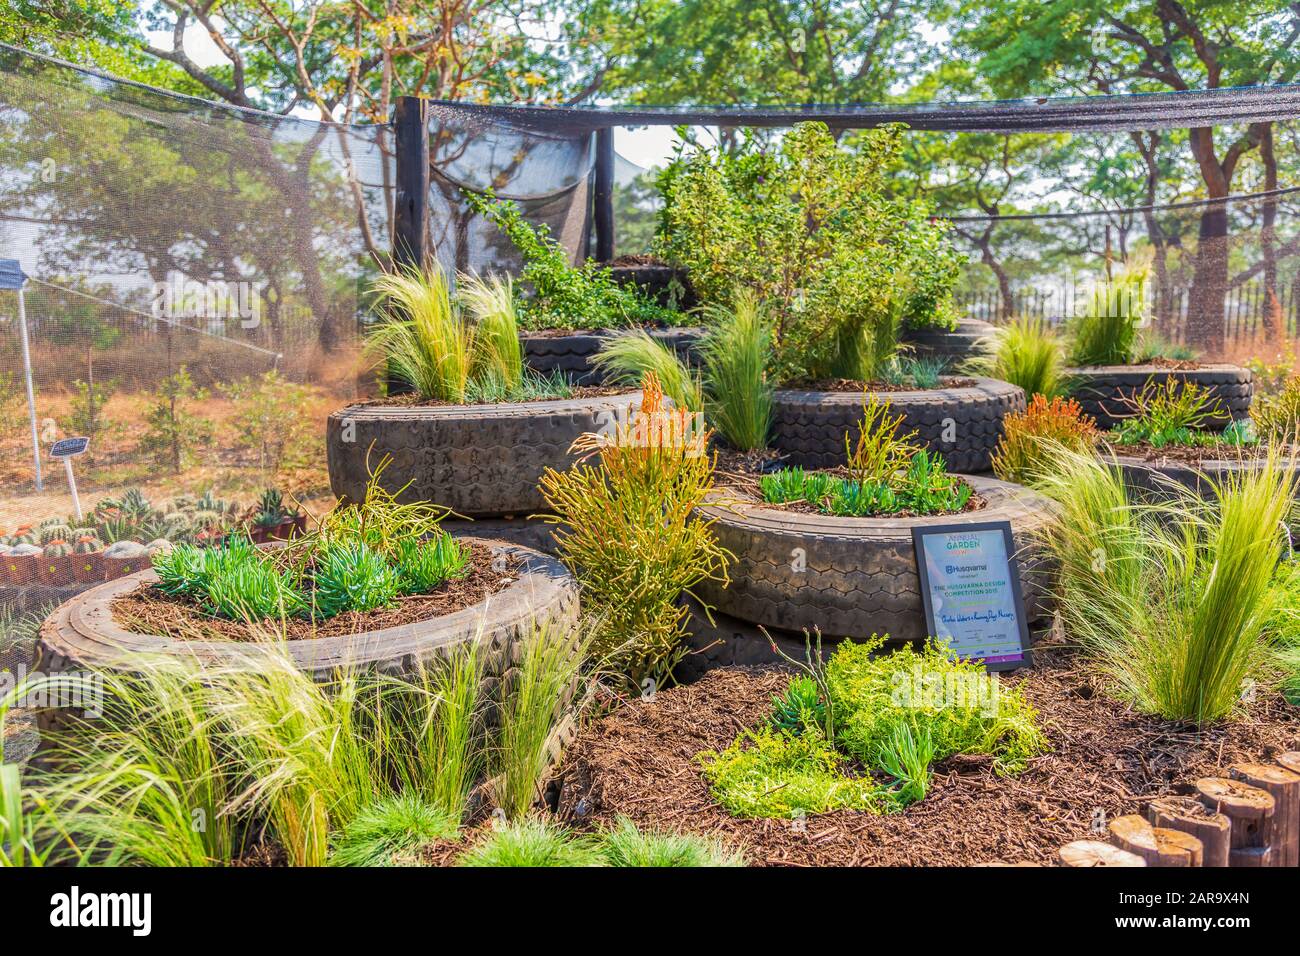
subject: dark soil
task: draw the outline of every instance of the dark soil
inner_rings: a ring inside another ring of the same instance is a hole
[[[449,407],[472,408],[480,405],[507,404],[519,404],[538,401],[554,401],[609,396],[629,393],[636,390],[625,386],[571,386],[569,395],[549,397],[537,397],[494,403],[457,403],[438,400],[424,399],[413,393],[408,393],[352,403],[356,406],[415,407]]]
[[[845,379],[823,379],[825,380],[799,381],[782,386],[787,389],[804,391],[853,392],[869,391],[874,392],[902,392],[923,390],[914,385],[873,381],[867,382]],[[965,388],[977,384],[974,379],[943,376],[937,389]]]
[[[726,748],[743,729],[759,725],[770,714],[771,698],[783,689],[790,673],[770,668],[728,668],[709,672],[698,682],[631,703],[580,731],[561,768],[560,813],[567,821],[589,826],[627,816],[640,826],[716,835],[743,852],[751,865],[822,866],[857,865],[916,866],[972,865],[997,861],[1051,863],[1063,843],[1095,837],[1094,824],[1143,810],[1153,797],[1184,791],[1199,776],[1222,774],[1233,762],[1266,760],[1300,745],[1300,710],[1275,697],[1257,701],[1246,716],[1204,732],[1138,714],[1105,696],[1096,678],[1069,650],[1039,646],[1032,669],[1000,675],[1002,680],[1022,686],[1054,748],[1016,777],[998,777],[984,758],[955,758],[937,765],[931,791],[922,802],[891,816],[844,810],[808,818],[802,832],[789,820],[745,820],[732,817],[713,801],[695,758],[698,753]]]
[[[361,633],[443,616],[480,603],[515,580],[519,562],[512,558],[506,567],[493,568],[492,547],[475,541],[463,541],[472,550],[469,572],[464,577],[446,582],[435,592],[400,598],[393,607],[366,612],[346,612],[321,622],[295,618],[267,624],[287,640],[304,640]],[[132,632],[159,635],[181,640],[224,640],[248,642],[258,637],[247,624],[210,616],[189,599],[165,595],[152,584],[120,596],[112,604],[114,618],[120,626]]]
[[[667,267],[667,263],[653,255],[641,253],[643,254],[626,254],[618,257],[607,264],[612,267]]]

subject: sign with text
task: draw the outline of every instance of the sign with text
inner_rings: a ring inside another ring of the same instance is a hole
[[[90,438],[86,437],[71,437],[56,441],[50,448],[50,456],[55,459],[79,456],[87,451]]]
[[[958,658],[983,660],[988,670],[1004,670],[1029,664],[1028,630],[1010,522],[977,523],[913,527],[913,537],[928,632],[934,638],[947,643],[952,654]]]

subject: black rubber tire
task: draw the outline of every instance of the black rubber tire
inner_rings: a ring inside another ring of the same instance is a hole
[[[603,377],[593,368],[590,361],[609,337],[620,334],[618,329],[557,335],[534,333],[521,333],[526,364],[537,372],[547,375],[561,372],[567,380],[576,385],[605,385]],[[704,332],[702,328],[683,327],[649,330],[650,336],[671,347],[687,362],[695,362],[695,347]]]
[[[725,588],[709,580],[694,589],[699,599],[732,618],[788,632],[817,628],[828,638],[866,638],[875,633],[909,641],[927,637],[911,529],[918,526],[1010,521],[1015,537],[1027,614],[1031,621],[1051,613],[1052,574],[1037,536],[1054,517],[1054,508],[1045,497],[1022,487],[990,478],[966,476],[986,506],[963,514],[924,517],[846,518],[785,511],[754,504],[708,505],[698,510],[701,517],[711,520],[718,543],[736,556],[728,569],[730,584]]]
[[[935,328],[905,329],[901,337],[902,342],[911,346],[913,356],[924,358],[936,358],[946,360],[951,371],[978,352],[980,342],[996,333],[996,327],[988,322],[976,319],[960,319],[953,330]]]
[[[384,488],[395,493],[404,488],[402,501],[430,501],[464,517],[523,516],[546,508],[537,483],[547,466],[563,472],[572,464],[571,443],[583,433],[600,431],[640,404],[641,392],[631,391],[618,395],[507,404],[460,406],[353,405],[331,414],[327,426],[327,458],[332,492],[340,499],[362,500],[370,472],[386,454],[392,459],[381,478]]]
[[[685,312],[698,305],[698,300],[689,282],[687,270],[663,264],[610,266],[611,278],[620,285],[635,285],[646,296],[661,306]],[[673,295],[674,279],[680,285],[675,302]]]
[[[1024,390],[1011,384],[987,378],[975,378],[975,385],[934,389],[875,393],[880,400],[890,403],[892,414],[905,416],[901,431],[917,430],[916,440],[931,450],[942,454],[950,472],[980,473],[989,470],[991,456],[1002,434],[1002,421],[1007,413],[1026,409]],[[862,417],[863,393],[779,390],[775,394],[771,445],[786,454],[789,464],[813,468],[836,467],[845,463],[845,435],[849,433],[851,442],[856,442]]]
[[[527,548],[488,540],[495,554],[517,557],[522,561],[517,579],[477,605],[435,619],[349,635],[285,642],[294,661],[316,680],[328,680],[342,669],[370,669],[397,675],[414,673],[419,665],[442,657],[467,642],[478,641],[483,650],[486,676],[499,676],[510,666],[512,645],[531,631],[535,622],[550,621],[563,625],[577,621],[579,603],[577,583],[558,561]],[[114,598],[158,579],[152,568],[96,586],[60,606],[43,624],[37,646],[37,666],[45,673],[107,668],[130,673],[142,654],[185,656],[204,664],[257,663],[257,645],[234,642],[184,641],[127,631],[116,624],[110,607]]]
[[[1206,458],[1195,464],[1182,461],[1150,461],[1134,456],[1116,455],[1113,460],[1122,470],[1126,486],[1141,500],[1153,502],[1169,502],[1177,497],[1179,486],[1203,496],[1213,493],[1213,484],[1256,467],[1260,464],[1259,460],[1230,458],[1224,459]],[[1288,464],[1300,488],[1300,459],[1290,459]],[[1107,454],[1102,460],[1109,463],[1112,459]]]
[[[1096,418],[1098,427],[1106,431],[1115,427],[1130,413],[1124,401],[1142,390],[1149,381],[1162,386],[1166,381],[1193,382],[1204,388],[1224,406],[1226,416],[1206,424],[1222,426],[1228,423],[1228,415],[1235,421],[1248,417],[1253,394],[1252,372],[1248,369],[1225,363],[1208,365],[1193,369],[1181,370],[1144,365],[1068,368],[1065,373],[1071,378],[1071,393],[1086,414]]]

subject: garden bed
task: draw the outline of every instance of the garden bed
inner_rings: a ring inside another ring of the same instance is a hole
[[[1184,361],[1153,361],[1145,364],[1079,367],[1068,368],[1064,370],[1072,386],[1072,397],[1078,401],[1085,415],[1092,416],[1103,430],[1116,427],[1130,414],[1133,399],[1149,385],[1162,388],[1169,382],[1194,383],[1205,390],[1210,401],[1219,401],[1222,413],[1207,420],[1206,425],[1222,427],[1230,421],[1248,417],[1253,395],[1253,379],[1251,370],[1230,364],[1200,364]]]
[[[903,431],[915,430],[917,443],[942,455],[951,471],[966,473],[988,471],[993,450],[1002,434],[1002,419],[1008,412],[1025,410],[1026,400],[1022,388],[988,378],[961,379],[945,378],[941,388],[880,391],[878,398],[889,405],[891,413],[903,415]],[[863,404],[876,393],[859,385],[851,390],[847,386],[833,390],[779,390],[775,393],[771,445],[786,454],[791,464],[820,469],[844,462],[846,433],[853,442],[860,432]]]
[[[561,816],[583,826],[609,822],[622,815],[643,827],[659,827],[717,836],[744,853],[750,865],[823,866],[963,866],[997,861],[1053,863],[1058,847],[1073,839],[1095,838],[1094,821],[1142,811],[1147,801],[1199,776],[1222,774],[1231,763],[1293,749],[1300,731],[1300,710],[1275,697],[1260,698],[1242,719],[1223,723],[1204,733],[1134,712],[1102,695],[1093,672],[1061,646],[1038,647],[1033,668],[999,675],[998,680],[1019,687],[1038,714],[1052,749],[1014,778],[995,775],[987,758],[956,758],[937,764],[930,794],[903,812],[885,815],[843,810],[806,818],[802,832],[793,821],[733,818],[713,800],[695,757],[703,752],[724,750],[743,729],[758,726],[771,715],[773,696],[782,692],[791,674],[779,668],[733,668],[710,671],[697,683],[660,692],[652,699],[633,701],[581,731],[559,770]]]
[[[577,386],[599,385],[604,379],[601,373],[592,367],[592,361],[600,349],[614,336],[627,329],[587,331],[553,329],[521,333],[526,365],[542,375],[559,374]],[[695,327],[651,328],[645,329],[651,338],[670,348],[684,360],[690,362],[694,361],[695,347],[706,330]]]
[[[364,622],[370,629],[356,630],[329,622],[326,633],[309,640],[290,640],[284,643],[297,665],[323,680],[342,668],[372,665],[389,672],[409,672],[421,662],[441,657],[467,641],[478,641],[499,657],[502,649],[536,622],[552,619],[564,624],[576,618],[578,607],[576,583],[558,561],[527,549],[498,542],[481,542],[475,557],[489,561],[482,575],[492,575],[491,558],[502,557],[508,570],[473,603],[463,607],[463,600],[439,607],[439,596],[420,596],[409,603],[425,607],[428,613],[414,620],[401,608],[364,615],[348,612],[354,626]],[[251,649],[247,641],[230,640],[225,625],[214,625],[210,618],[189,622],[208,629],[219,626],[223,639],[179,639],[165,634],[131,629],[131,617],[140,613],[129,595],[159,580],[156,572],[149,570],[103,584],[60,606],[42,627],[37,654],[37,667],[51,673],[82,667],[111,667],[130,671],[138,654],[187,655],[206,663],[239,661]],[[280,629],[279,621],[268,625],[268,639]],[[182,626],[179,616],[158,631]]]
[[[331,487],[340,500],[361,501],[373,470],[386,455],[392,459],[381,475],[382,487],[406,501],[429,501],[466,517],[528,514],[546,508],[537,483],[547,468],[566,471],[573,461],[569,446],[583,433],[596,432],[640,404],[640,391],[623,391],[619,394],[554,400],[475,405],[353,405],[331,414],[326,432]]]
[[[975,319],[959,319],[952,330],[933,326],[916,329],[904,328],[901,338],[917,357],[944,361],[953,368],[976,353],[981,342],[996,332],[996,326],[984,321]]]

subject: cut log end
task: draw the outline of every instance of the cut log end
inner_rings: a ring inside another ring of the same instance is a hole
[[[1118,818],[1109,825],[1112,840],[1116,846],[1142,857],[1149,866],[1172,867],[1198,867],[1202,865],[1205,850],[1200,839],[1187,833],[1160,827],[1155,827],[1140,815],[1133,814]]]
[[[1114,845],[1094,840],[1078,840],[1063,846],[1058,853],[1058,859],[1063,866],[1072,867],[1144,867],[1148,864],[1143,857]]]

